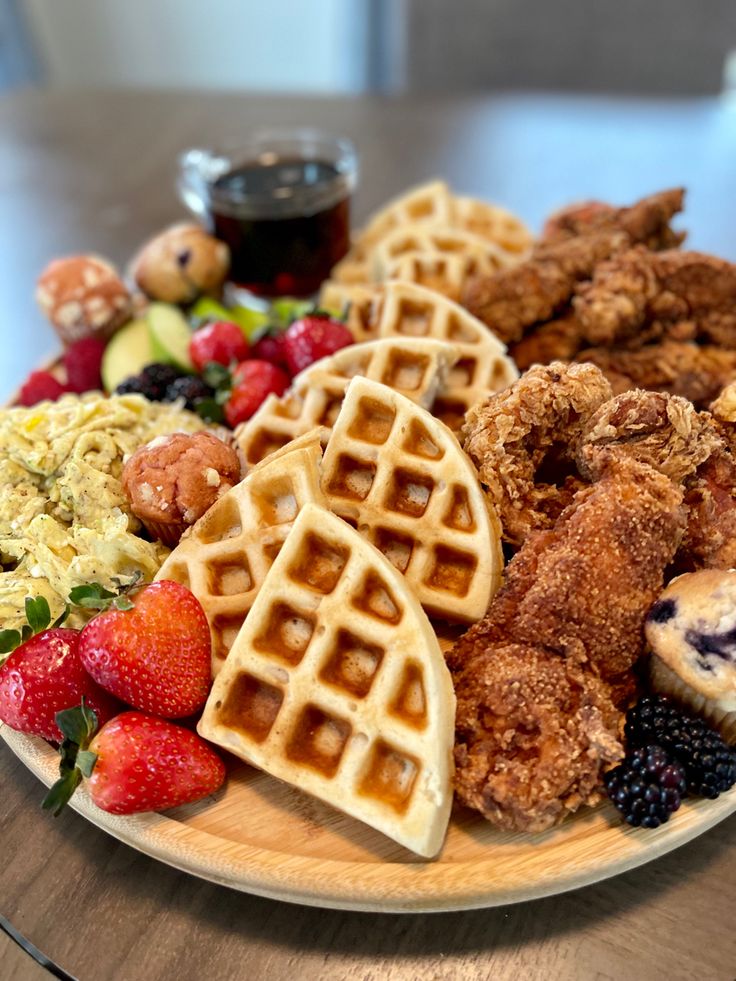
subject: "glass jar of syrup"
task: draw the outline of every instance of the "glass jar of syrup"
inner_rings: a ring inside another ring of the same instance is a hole
[[[314,293],[349,248],[350,198],[357,180],[357,159],[352,143],[307,129],[259,131],[246,143],[229,151],[190,149],[180,157],[179,191],[184,204],[207,225],[210,232],[229,245],[232,258],[230,280],[259,296],[308,296]]]

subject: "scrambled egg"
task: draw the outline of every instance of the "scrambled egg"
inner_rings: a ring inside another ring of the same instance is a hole
[[[151,403],[139,395],[104,397],[92,394],[79,397],[67,395],[55,403],[45,402],[31,408],[0,409],[0,629],[19,627],[25,620],[24,604],[26,596],[46,596],[54,618],[60,613],[73,586],[95,581],[112,590],[117,582],[128,583],[141,571],[146,582],[155,576],[169,550],[137,535],[141,524],[130,511],[120,478],[124,462],[136,448],[156,437],[178,431],[193,432],[206,427],[197,416],[174,405]],[[83,624],[85,615],[76,610],[68,622],[74,627]]]

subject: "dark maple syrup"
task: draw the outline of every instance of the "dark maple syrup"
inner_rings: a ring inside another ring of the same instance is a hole
[[[209,217],[213,233],[229,245],[232,258],[230,277],[234,282],[258,295],[269,296],[287,295],[307,296],[317,291],[334,266],[349,250],[349,219],[351,183],[336,165],[326,161],[265,154],[259,159],[234,166],[212,183],[209,205]]]

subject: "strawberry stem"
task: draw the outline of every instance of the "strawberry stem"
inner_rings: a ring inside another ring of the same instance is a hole
[[[98,756],[87,748],[97,729],[98,720],[95,712],[82,700],[81,706],[57,712],[55,719],[64,737],[59,749],[60,755],[59,778],[49,790],[42,803],[42,809],[51,810],[54,816],[58,816],[66,805],[84,777],[90,778]]]

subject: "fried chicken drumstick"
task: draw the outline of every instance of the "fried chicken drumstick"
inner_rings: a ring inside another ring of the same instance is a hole
[[[457,697],[456,787],[459,798],[501,828],[536,832],[549,827],[582,804],[596,802],[602,767],[622,755],[616,731],[620,717],[614,703],[632,691],[632,666],[643,651],[643,625],[646,614],[662,588],[665,568],[672,560],[686,525],[681,490],[656,470],[633,459],[611,458],[598,483],[579,492],[552,529],[533,533],[507,567],[505,580],[485,619],[468,631],[448,655]]]

